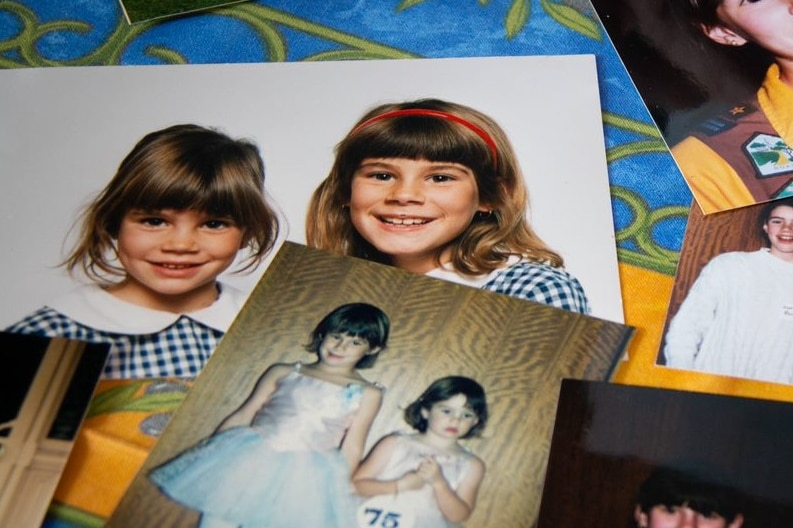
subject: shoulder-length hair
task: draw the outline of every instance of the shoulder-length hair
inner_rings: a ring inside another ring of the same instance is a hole
[[[114,263],[115,245],[124,216],[132,210],[155,211],[165,209],[202,211],[213,216],[230,219],[243,231],[243,240],[249,251],[243,270],[255,267],[272,248],[278,235],[279,221],[273,209],[267,202],[264,191],[264,164],[257,146],[249,140],[237,140],[215,130],[192,124],[180,124],[152,132],[144,136],[124,158],[110,182],[83,211],[78,241],[63,264],[71,273],[78,267],[91,279],[106,283],[111,276],[124,276],[124,268]]]
[[[476,423],[463,438],[468,438],[479,435],[487,423],[488,413],[485,392],[482,386],[473,379],[462,376],[450,376],[438,379],[431,383],[418,399],[413,402],[405,409],[404,414],[405,421],[413,428],[422,433],[426,431],[428,426],[428,420],[423,416],[422,411],[429,412],[433,405],[439,402],[448,400],[458,395],[463,395],[466,399],[466,407],[475,413],[478,419]]]
[[[386,348],[390,330],[390,320],[385,312],[373,305],[366,303],[349,303],[337,307],[326,315],[322,319],[311,332],[309,343],[305,347],[307,351],[318,354],[322,341],[328,334],[337,333],[346,334],[350,336],[362,338],[367,340],[370,350],[378,349],[376,353],[367,354],[356,363],[356,368],[367,368],[374,365],[380,353]]]
[[[473,170],[481,203],[492,211],[477,215],[465,231],[438,251],[437,258],[448,248],[452,249],[451,263],[456,270],[465,274],[483,274],[503,266],[511,255],[517,255],[532,261],[561,266],[564,259],[546,245],[533,230],[526,217],[529,199],[523,176],[513,149],[503,129],[490,117],[470,107],[436,99],[421,100],[377,106],[368,111],[337,146],[335,160],[328,176],[313,193],[308,211],[306,231],[308,245],[343,255],[354,256],[389,264],[390,257],[381,253],[359,235],[352,224],[347,206],[351,199],[352,177],[365,158],[406,158],[459,163]],[[425,115],[399,115],[374,121],[362,127],[360,125],[381,114],[407,109],[426,109],[447,113],[475,126],[492,139],[493,149],[477,132],[455,120]]]

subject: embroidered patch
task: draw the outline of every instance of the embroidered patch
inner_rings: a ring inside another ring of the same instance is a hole
[[[781,198],[785,198],[793,196],[793,181],[789,180],[779,191],[778,191],[771,196],[771,198],[776,199]]]
[[[758,178],[769,177],[788,172],[793,172],[793,150],[779,137],[768,134],[757,133],[744,144],[744,150],[750,159],[757,172]]]

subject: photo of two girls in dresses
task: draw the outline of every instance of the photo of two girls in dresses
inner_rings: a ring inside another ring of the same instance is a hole
[[[229,526],[425,527],[484,526],[491,521],[510,526],[530,526],[538,507],[559,382],[564,377],[603,379],[624,352],[631,328],[564,310],[438,280],[364,260],[338,257],[293,243],[285,243],[142,468],[108,525]]]

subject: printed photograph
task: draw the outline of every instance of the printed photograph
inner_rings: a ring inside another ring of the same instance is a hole
[[[793,381],[793,197],[715,215],[704,216],[695,207],[691,210],[657,364],[672,368],[791,385]]]
[[[241,2],[246,0],[161,0],[157,2],[148,2],[144,0],[119,0],[121,6],[128,23],[133,24],[161,18],[187,14]]]
[[[356,258],[340,257],[290,242],[283,245],[117,508],[107,526],[279,525],[284,526],[502,526],[531,527],[536,519],[560,382],[565,376],[606,381],[632,336],[632,328],[589,316],[461,286]]]
[[[123,12],[128,23],[133,24],[168,17],[188,14],[204,10],[221,7],[229,4],[242,2],[247,0],[169,0],[154,2],[148,2],[144,0],[119,0]]]
[[[671,149],[672,153],[703,212],[708,214],[791,196],[793,191],[793,113],[790,109],[793,95],[789,57],[792,50],[787,38],[790,33],[788,5],[783,2],[746,2],[738,0],[702,1],[692,0],[591,0],[613,43]]]
[[[793,457],[787,447],[793,439],[793,405],[781,402],[568,379],[562,382],[557,414],[537,528],[571,528],[585,526],[596,528],[653,528],[691,526],[714,528],[785,528],[793,524],[793,504],[787,484],[793,465]]]
[[[0,525],[33,528],[40,526],[66,463],[107,357],[108,347],[104,345],[92,345],[72,340],[44,338],[0,332],[0,355],[5,366],[0,371]]]
[[[622,323],[623,315],[594,56],[453,59],[90,68],[43,68],[0,71],[0,173],[19,175],[7,181],[0,202],[7,219],[0,231],[14,257],[3,263],[0,286],[14,302],[0,306],[0,328],[50,335],[65,329],[81,339],[105,339],[108,332],[122,337],[145,356],[163,350],[181,324],[200,337],[178,361],[113,361],[121,355],[113,350],[105,377],[191,376],[198,372],[282,242],[288,240],[566,309]],[[186,249],[161,246],[156,236],[178,225],[211,232],[224,242],[206,260],[207,242]],[[164,278],[190,277],[190,284],[180,289],[133,287],[146,283],[138,264],[150,261]],[[195,264],[213,262],[194,278]]]

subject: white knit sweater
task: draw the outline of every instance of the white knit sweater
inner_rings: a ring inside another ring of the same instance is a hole
[[[782,383],[793,384],[793,265],[773,256],[765,249],[754,252],[730,252],[715,257],[705,266],[670,324],[665,340],[664,354],[668,366],[678,368]]]

